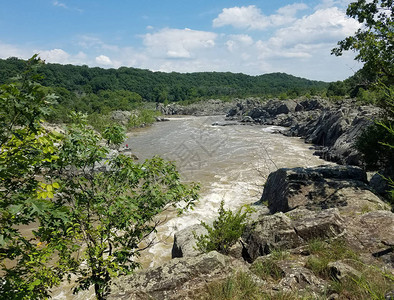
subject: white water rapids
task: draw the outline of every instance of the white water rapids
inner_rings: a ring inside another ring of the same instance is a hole
[[[291,138],[272,133],[275,127],[243,125],[219,126],[211,126],[216,121],[222,122],[224,117],[218,116],[210,117],[191,117],[173,118],[168,122],[157,123],[152,127],[139,130],[131,134],[127,141],[128,145],[141,161],[156,155],[175,162],[184,180],[197,182],[201,184],[200,199],[194,210],[190,211],[179,217],[174,214],[170,214],[162,217],[167,219],[164,224],[159,226],[156,240],[158,243],[142,254],[141,261],[144,267],[156,266],[170,259],[174,233],[191,225],[204,221],[210,221],[216,217],[221,200],[224,200],[226,208],[236,209],[245,204],[250,204],[260,200],[264,183],[269,173],[283,167],[310,166],[325,164],[326,162],[313,155],[313,149],[298,138]]]
[[[212,116],[210,117],[179,117],[173,118],[168,122],[157,123],[150,127],[140,129],[133,131],[125,142],[141,162],[156,155],[175,162],[185,182],[195,182],[201,184],[200,199],[194,210],[185,213],[178,218],[175,213],[167,212],[159,217],[166,221],[158,227],[155,245],[142,253],[140,260],[144,268],[159,265],[171,259],[171,252],[174,233],[189,226],[200,222],[200,220],[209,221],[216,217],[221,200],[224,200],[226,208],[236,209],[245,204],[252,204],[260,199],[265,181],[270,172],[274,171],[278,168],[303,166],[310,167],[328,163],[313,154],[313,148],[298,138],[291,138],[272,133],[277,127],[271,126],[247,125],[211,126],[215,122],[223,122],[223,116]],[[75,295],[69,292],[72,286],[64,285],[54,293],[54,299],[94,299],[92,291],[82,293]]]

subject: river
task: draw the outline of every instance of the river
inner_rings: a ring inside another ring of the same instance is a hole
[[[201,184],[200,200],[193,211],[190,211],[179,217],[170,213],[160,217],[168,219],[158,229],[156,244],[143,254],[141,260],[143,267],[156,266],[170,259],[174,233],[188,226],[204,221],[210,221],[216,217],[221,200],[224,200],[225,208],[237,209],[244,204],[252,204],[260,199],[265,181],[270,172],[274,171],[278,168],[303,166],[307,167],[328,164],[325,161],[313,155],[314,149],[299,138],[290,138],[273,132],[281,128],[273,126],[240,125],[222,126],[211,126],[216,122],[223,122],[224,116],[211,116],[209,117],[187,117],[173,118],[168,122],[157,123],[152,127],[141,129],[132,133],[126,142],[135,154],[141,161],[156,155],[175,162],[177,167],[181,174],[184,181],[189,182],[193,181]]]
[[[313,154],[314,148],[298,138],[291,138],[274,133],[279,127],[271,126],[247,125],[211,126],[215,122],[224,122],[224,116],[192,117],[172,117],[168,122],[156,123],[152,126],[135,130],[129,134],[126,143],[140,161],[158,155],[168,160],[174,161],[185,182],[195,182],[201,184],[200,199],[194,210],[185,213],[178,218],[175,213],[167,212],[158,217],[165,221],[157,228],[157,234],[155,238],[155,245],[142,253],[140,261],[144,268],[158,265],[170,260],[174,233],[186,227],[200,222],[214,220],[221,201],[224,200],[225,208],[237,209],[244,204],[252,204],[260,199],[265,181],[270,172],[274,171],[278,168],[303,166],[310,167],[328,163]],[[54,299],[93,299],[92,291],[73,296],[66,290],[68,286],[54,293]]]

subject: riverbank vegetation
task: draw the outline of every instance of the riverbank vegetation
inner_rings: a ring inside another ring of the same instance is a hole
[[[142,250],[139,245],[157,226],[156,215],[173,205],[180,212],[193,206],[197,198],[197,186],[181,184],[180,177],[173,164],[156,157],[141,163],[135,163],[132,158],[121,154],[109,157],[109,149],[101,143],[106,140],[108,145],[119,145],[125,137],[123,129],[118,126],[108,127],[102,135],[87,125],[86,116],[78,111],[70,116],[70,124],[65,129],[65,134],[44,129],[42,119],[50,113],[48,106],[57,98],[35,80],[41,79],[33,69],[41,64],[38,56],[33,56],[19,79],[0,87],[0,271],[2,278],[0,282],[0,299],[44,299],[50,297],[50,289],[72,276],[76,276],[75,292],[88,289],[93,285],[97,299],[105,299],[111,279],[119,275],[131,273],[138,265],[135,259]]]

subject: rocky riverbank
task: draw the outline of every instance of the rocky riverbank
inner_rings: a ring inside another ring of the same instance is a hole
[[[334,103],[327,100],[315,97],[317,98],[298,100],[273,100],[263,103],[248,100],[240,101],[228,112],[227,117],[230,120],[238,120],[242,122],[247,122],[268,125],[276,125],[290,128],[283,132],[285,135],[302,137],[307,142],[317,146],[316,154],[325,159],[334,162],[345,165],[362,165],[361,157],[353,145],[355,140],[366,127],[370,125],[377,116],[381,113],[380,109],[374,106],[361,106],[350,100],[339,101]]]
[[[350,101],[333,103],[317,98],[305,100],[274,100],[263,103],[254,99],[238,101],[228,112],[227,119],[233,122],[284,126],[288,128],[284,133],[289,136],[298,136],[318,146],[317,154],[327,159],[343,164],[342,166],[324,166],[312,168],[279,169],[269,175],[259,202],[253,205],[255,212],[250,216],[246,230],[226,255],[217,252],[201,253],[197,250],[194,234],[206,234],[206,229],[200,225],[193,225],[175,234],[171,261],[158,267],[142,270],[133,275],[119,278],[112,283],[110,299],[220,299],[223,295],[228,299],[329,299],[394,299],[394,214],[390,211],[391,207],[377,195],[374,180],[368,181],[366,173],[360,167],[348,165],[361,165],[360,156],[351,144],[364,128],[381,112],[376,107],[358,106]]]
[[[220,100],[212,99],[210,100],[197,102],[186,106],[181,105],[174,103],[167,105],[160,104],[155,108],[160,112],[165,115],[183,115],[204,116],[223,115],[227,114],[230,109],[236,104],[236,100],[227,102]]]
[[[290,136],[295,136],[304,138],[306,142],[316,145],[316,154],[324,159],[345,165],[353,165],[362,166],[361,156],[353,146],[355,140],[360,134],[381,112],[379,108],[372,106],[360,105],[350,99],[334,102],[318,97],[308,99],[284,100],[273,99],[268,101],[262,101],[256,98],[238,99],[228,102],[223,102],[219,100],[211,100],[204,102],[200,102],[187,106],[172,104],[165,106],[161,104],[156,108],[165,115],[215,115],[226,114],[227,122],[213,125],[226,126],[242,123],[247,124],[257,124],[282,126],[289,128],[281,133]]]
[[[254,286],[259,293],[252,299],[275,299],[285,292],[290,297],[281,299],[297,299],[303,296],[308,296],[312,299],[369,299],[368,290],[358,291],[346,291],[346,286],[358,281],[362,290],[362,282],[368,282],[374,278],[379,281],[379,292],[389,298],[393,288],[394,262],[394,214],[389,211],[390,207],[375,195],[368,183],[366,173],[357,167],[325,166],[326,167],[308,168],[280,169],[270,175],[265,186],[262,198],[267,206],[261,203],[254,205],[256,211],[251,217],[247,229],[239,240],[231,249],[228,256],[215,252],[203,254],[196,251],[193,232],[204,233],[203,227],[195,225],[176,234],[173,249],[173,260],[159,267],[138,272],[134,275],[117,279],[113,284],[110,299],[212,299],[212,286],[221,286],[239,274],[248,278],[249,284]],[[355,294],[346,298],[346,292]],[[335,288],[342,283],[342,289]]]

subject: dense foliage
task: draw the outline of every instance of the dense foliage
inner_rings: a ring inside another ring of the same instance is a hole
[[[351,50],[357,53],[355,59],[364,64],[361,70],[356,73],[353,77],[345,81],[345,86],[350,87],[352,96],[357,96],[361,87],[364,90],[373,88],[378,81],[387,86],[393,85],[394,81],[394,12],[392,0],[375,0],[371,1],[359,0],[349,4],[346,12],[348,16],[355,19],[362,25],[358,31],[352,36],[347,37],[343,40],[338,42],[338,47],[332,50],[332,54],[339,56],[345,51]]]
[[[39,64],[39,60],[34,56],[29,62],[29,67],[23,73],[20,79],[13,84],[0,86],[0,227],[0,258],[2,279],[0,283],[0,299],[40,299],[47,296],[51,287],[59,283],[64,273],[68,271],[72,264],[70,255],[72,251],[67,246],[69,234],[64,226],[67,222],[66,213],[68,209],[51,201],[56,190],[60,187],[59,183],[46,176],[46,171],[54,161],[59,159],[56,145],[60,140],[60,136],[45,130],[40,121],[47,112],[48,102],[54,99],[52,95],[47,95],[42,87],[32,81],[38,77],[32,75],[32,66]],[[52,261],[56,252],[59,261]],[[29,226],[24,231],[23,226]],[[52,264],[48,265],[51,260]]]
[[[77,279],[76,292],[94,286],[97,299],[105,299],[111,279],[116,276],[132,272],[138,265],[136,259],[141,251],[140,243],[156,229],[156,215],[172,206],[180,212],[191,207],[197,199],[196,187],[182,184],[174,165],[159,158],[154,158],[143,163],[135,163],[132,158],[120,154],[108,158],[109,149],[101,144],[103,137],[89,127],[83,114],[75,113],[71,116],[72,124],[66,128],[66,134],[59,134],[45,129],[41,120],[48,111],[48,107],[54,96],[47,93],[47,89],[33,81],[38,78],[31,66],[40,66],[40,61],[35,55],[29,62],[28,68],[15,83],[2,85],[0,91],[0,270],[2,277],[0,281],[0,299],[42,299],[50,296],[50,289],[60,283],[66,275],[75,274]],[[124,137],[123,129],[111,127],[105,134],[109,144],[118,144]]]
[[[349,4],[346,14],[355,19],[363,25],[354,35],[346,38],[338,43],[338,47],[332,50],[335,55],[341,55],[343,51],[352,50],[357,52],[356,60],[364,63],[363,70],[378,77],[385,77],[388,82],[393,83],[394,77],[394,58],[393,54],[394,50],[394,33],[393,29],[394,21],[393,0],[375,0],[371,1],[359,0]]]
[[[300,78],[282,73],[275,73],[258,76],[251,76],[243,74],[212,72],[190,73],[185,74],[175,73],[154,72],[140,69],[123,67],[116,69],[89,68],[88,66],[80,66],[53,64],[46,64],[39,70],[44,77],[40,82],[43,86],[50,87],[59,97],[59,106],[87,113],[104,113],[115,109],[130,110],[139,105],[142,101],[153,102],[169,102],[190,101],[209,98],[241,97],[250,96],[277,96],[284,94],[294,97],[306,94],[314,95],[322,93],[327,87],[327,83]],[[5,60],[0,60],[0,83],[6,83],[23,69],[24,62],[16,58],[10,58]],[[60,118],[65,114],[60,109],[54,119]]]

